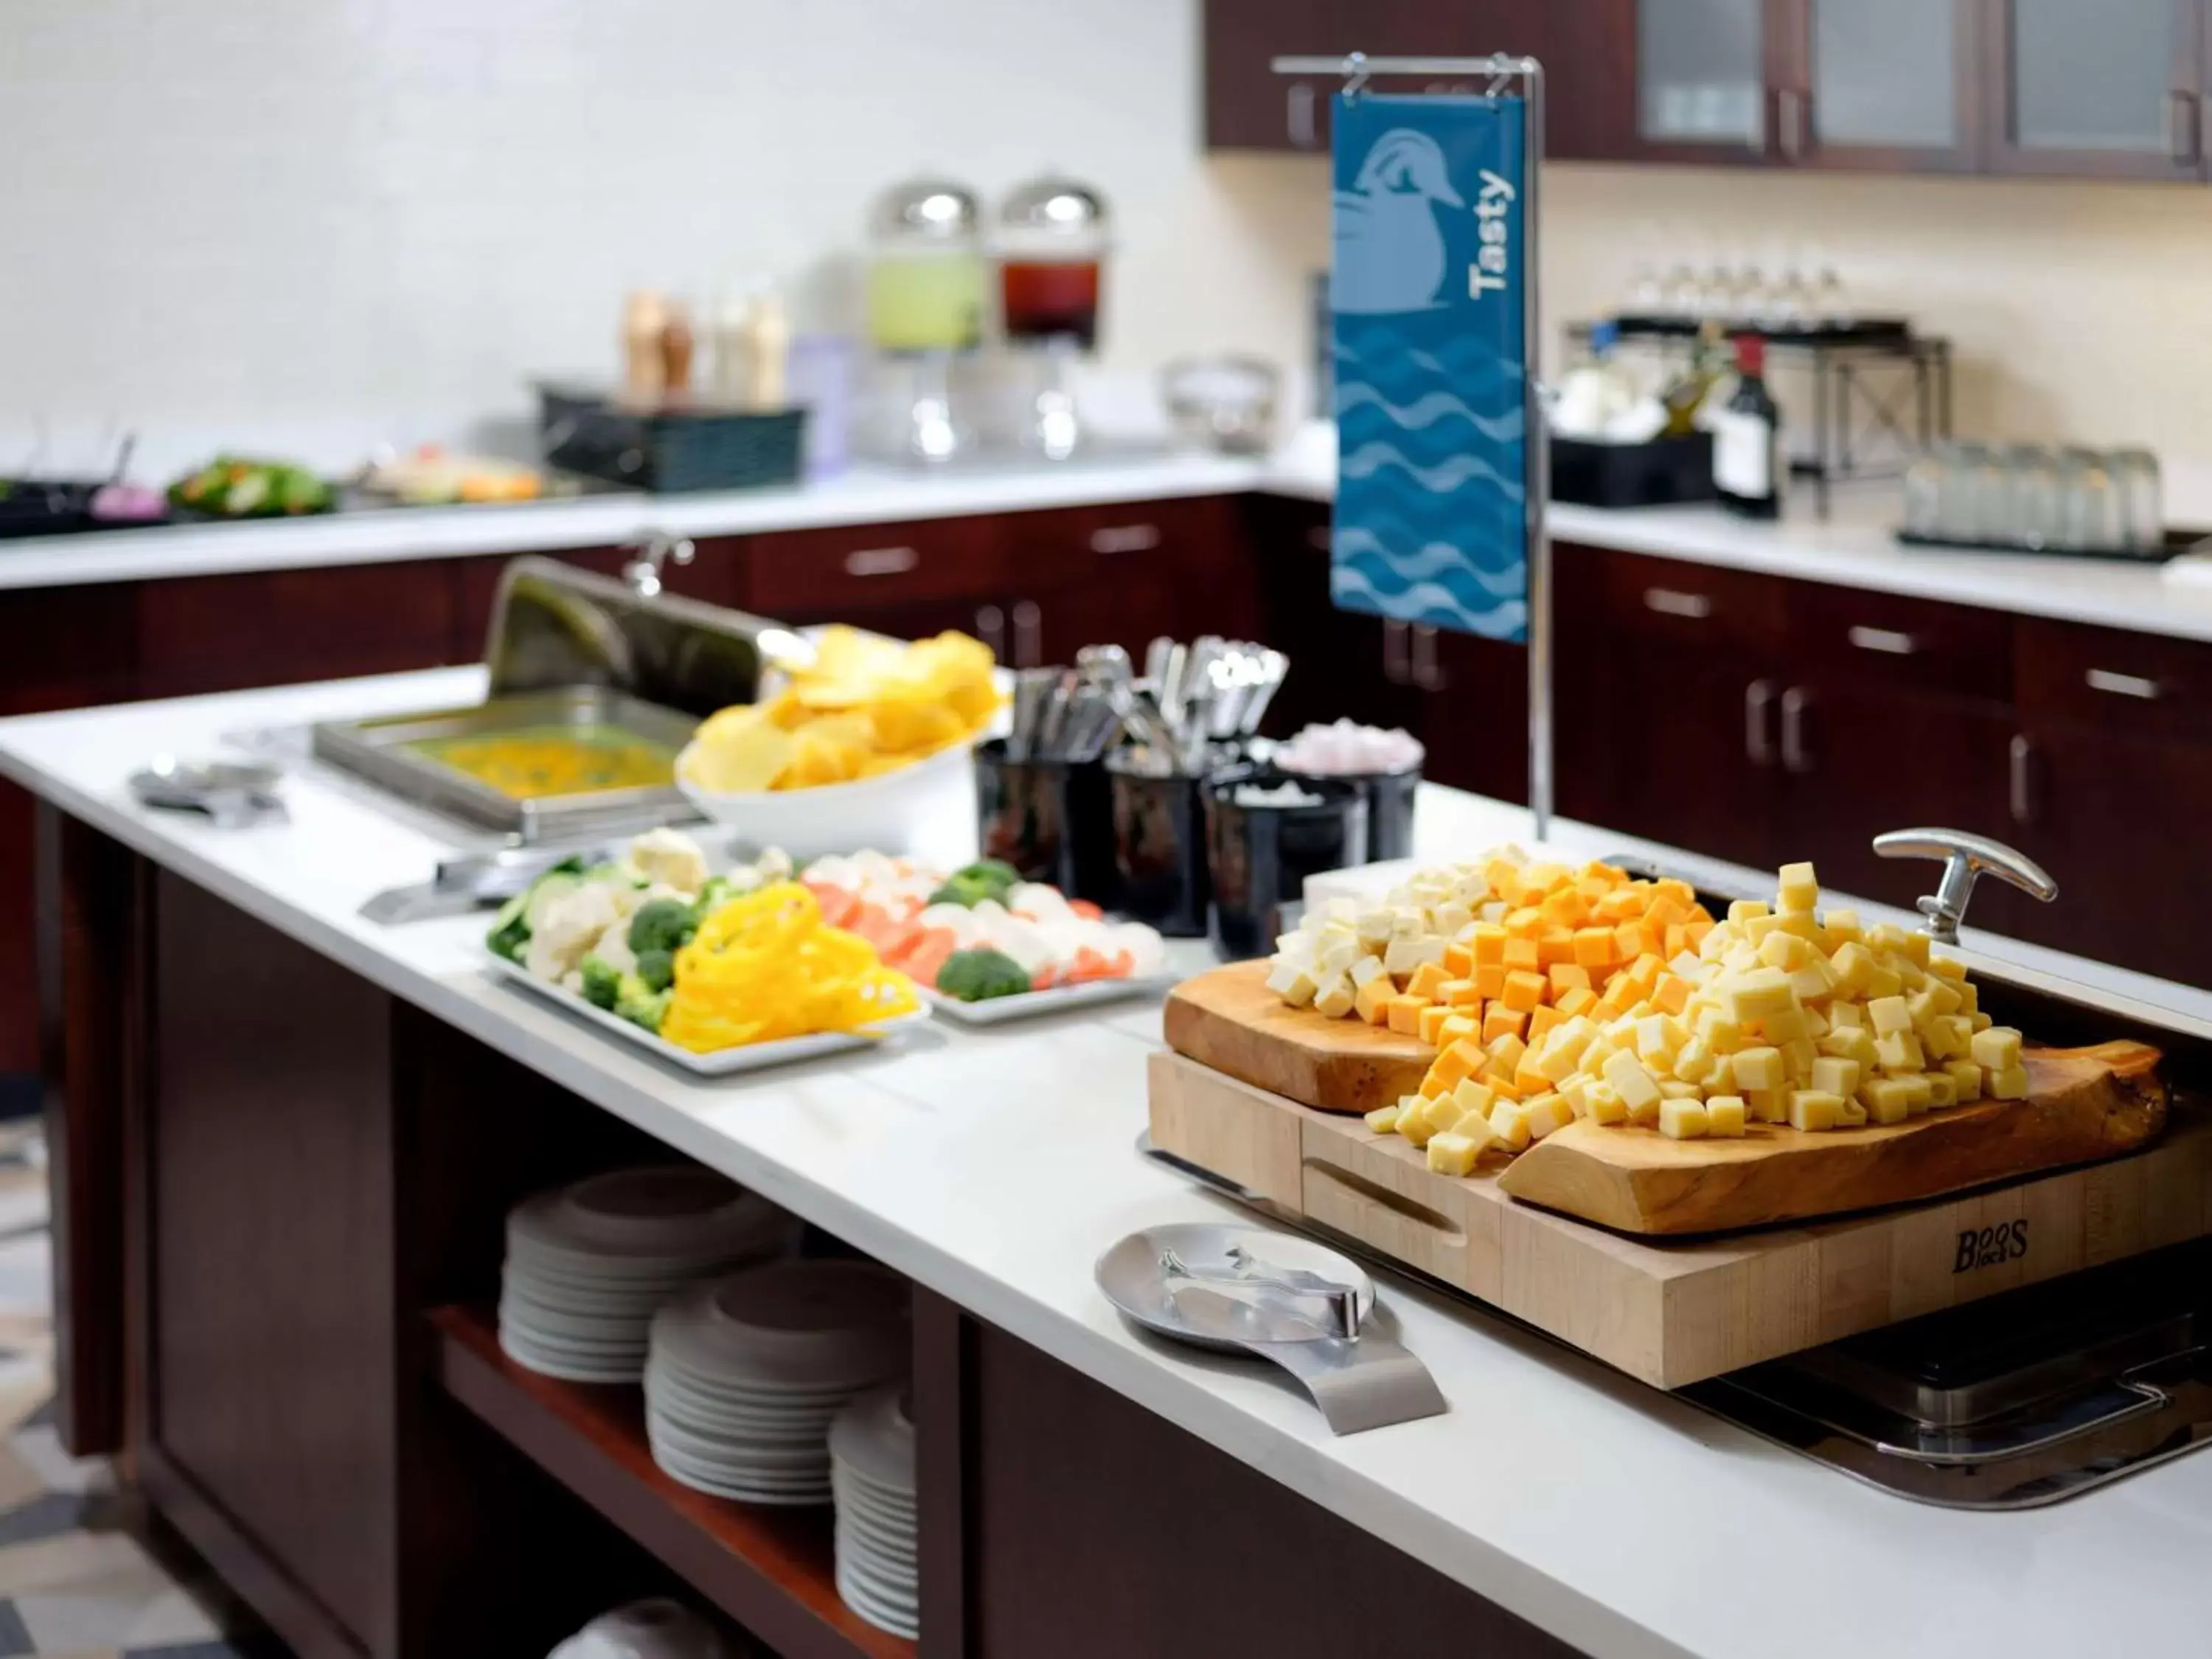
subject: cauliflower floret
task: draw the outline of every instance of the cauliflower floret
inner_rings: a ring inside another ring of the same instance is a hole
[[[597,956],[619,973],[633,972],[636,967],[635,957],[628,942],[629,920],[626,916],[611,924],[585,952],[585,956]]]
[[[624,860],[652,883],[665,884],[687,896],[696,893],[708,878],[706,854],[696,841],[678,830],[661,828],[642,833],[632,840]]]
[[[534,927],[525,958],[525,967],[535,976],[555,983],[577,965],[591,945],[621,918],[612,891],[605,884],[586,883],[563,895],[547,906]]]
[[[795,867],[792,856],[780,848],[769,848],[762,853],[752,866],[761,884],[770,884],[791,878]]]

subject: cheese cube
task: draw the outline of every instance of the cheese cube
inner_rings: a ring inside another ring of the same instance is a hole
[[[1899,971],[1878,959],[1868,975],[1864,994],[1869,1000],[1899,995],[1905,987]]]
[[[1443,1005],[1432,1003],[1419,1011],[1417,1034],[1420,1041],[1431,1046],[1439,1046],[1442,1025],[1450,1015],[1450,1010]]]
[[[1853,940],[1840,946],[1831,955],[1830,963],[1835,973],[1837,988],[1841,994],[1856,998],[1864,996],[1880,965],[1872,952],[1864,944]]]
[[[1759,947],[1759,956],[1764,963],[1786,974],[1802,967],[1813,953],[1812,947],[1806,940],[1793,933],[1777,932],[1769,934]]]
[[[1789,1096],[1789,1123],[1796,1129],[1807,1132],[1822,1132],[1838,1128],[1844,1103],[1839,1096],[1815,1090],[1796,1090]]]
[[[1494,1092],[1474,1077],[1460,1080],[1452,1091],[1452,1098],[1462,1116],[1479,1115],[1486,1118],[1497,1103]]]
[[[1486,1047],[1492,1066],[1505,1070],[1509,1076],[1527,1052],[1526,1045],[1516,1034],[1508,1032],[1495,1037]]]
[[[1388,1134],[1395,1132],[1402,1108],[1399,1105],[1389,1105],[1364,1114],[1364,1120],[1370,1130],[1380,1134]]]
[[[1627,1122],[1630,1109],[1612,1085],[1601,1079],[1594,1079],[1584,1084],[1582,1093],[1590,1120],[1601,1125],[1619,1125]]]
[[[1808,1079],[1818,1057],[1817,1048],[1809,1038],[1800,1037],[1781,1046],[1787,1072],[1793,1083],[1802,1084]]]
[[[1419,1085],[1419,1095],[1424,1100],[1431,1099],[1440,1095],[1449,1095],[1452,1086],[1432,1062],[1430,1069],[1425,1075]]]
[[[1453,1131],[1468,1114],[1460,1105],[1455,1091],[1450,1091],[1426,1101],[1421,1109],[1432,1134]]]
[[[1978,1101],[1982,1097],[1983,1069],[1970,1059],[1949,1060],[1945,1066],[1945,1073],[1954,1081],[1956,1100],[1960,1104]]]
[[[1542,975],[1532,970],[1516,969],[1507,972],[1500,999],[1507,1008],[1518,1012],[1528,1013],[1543,1003],[1547,989],[1547,981]]]
[[[1527,1028],[1528,1014],[1506,1007],[1501,1001],[1486,1006],[1481,1031],[1486,1045],[1493,1044],[1505,1037],[1522,1038]]]
[[[1977,1012],[1971,1015],[1973,1031],[1977,1033],[1992,1029],[1994,1025],[1993,1017],[1985,1012]]]
[[[1478,997],[1486,1000],[1493,1000],[1502,994],[1506,974],[1509,970],[1501,963],[1483,963],[1476,965],[1474,981]]]
[[[1779,871],[1778,896],[1781,909],[1786,912],[1810,913],[1815,909],[1819,900],[1819,885],[1813,864],[1808,861],[1784,865]]]
[[[1433,931],[1455,939],[1473,922],[1473,911],[1468,904],[1455,898],[1446,898],[1433,906],[1431,919]]]
[[[1978,988],[1970,981],[1963,983],[1959,987],[1961,995],[1961,1002],[1958,1012],[1971,1017],[1978,1015]]]
[[[2014,1100],[2025,1098],[2029,1091],[2029,1078],[2024,1065],[2015,1064],[2002,1069],[1990,1069],[1986,1079],[1985,1091],[1990,1097],[1999,1100]]]
[[[1490,1139],[1486,1124],[1481,1139],[1455,1131],[1435,1134],[1426,1146],[1426,1167],[1431,1172],[1462,1178],[1473,1174],[1481,1151]]]
[[[1921,1045],[1917,1036],[1908,1030],[1879,1036],[1875,1042],[1878,1065],[1884,1073],[1897,1076],[1916,1075],[1924,1069],[1926,1060]]]
[[[1894,995],[1870,1000],[1867,1005],[1867,1013],[1872,1028],[1879,1036],[1911,1030],[1913,1022],[1909,1006],[1902,997]]]
[[[1438,999],[1439,988],[1446,982],[1447,975],[1440,959],[1424,963],[1413,971],[1406,988],[1408,994],[1434,1001]]]
[[[1662,1099],[1702,1099],[1705,1091],[1698,1085],[1670,1077],[1658,1079],[1658,1086]]]
[[[2015,1029],[1993,1026],[1974,1033],[1971,1038],[1971,1056],[1978,1064],[1992,1072],[2000,1072],[2021,1065],[2021,1036]]]
[[[1571,1076],[1559,1085],[1557,1092],[1567,1102],[1576,1119],[1586,1118],[1590,1115],[1588,1095],[1594,1080],[1585,1076]]]
[[[1555,995],[1554,1005],[1565,1015],[1571,1018],[1588,1013],[1598,1001],[1596,994],[1588,988],[1571,988]]]
[[[1465,981],[1471,984],[1474,968],[1472,951],[1469,945],[1457,939],[1448,945],[1441,963],[1452,981]],[[1461,939],[1464,939],[1471,930],[1462,930]]]
[[[1513,1073],[1513,1083],[1524,1099],[1529,1099],[1550,1091],[1553,1082],[1538,1067],[1534,1053],[1525,1053],[1516,1064]]]
[[[1674,1058],[1673,1069],[1676,1077],[1692,1084],[1703,1085],[1713,1076],[1721,1061],[1702,1038],[1693,1037],[1684,1044]]]
[[[1423,1010],[1431,1006],[1423,999],[1407,994],[1391,999],[1385,1012],[1385,1024],[1395,1034],[1418,1037],[1419,1031],[1419,1018]]]
[[[1348,969],[1348,976],[1355,990],[1363,990],[1370,983],[1385,976],[1382,958],[1375,956],[1363,956]]]
[[[1815,953],[1804,964],[1790,974],[1789,978],[1792,991],[1802,1002],[1825,1001],[1834,995],[1837,988],[1835,971],[1826,957]]]
[[[1573,1121],[1575,1115],[1571,1103],[1558,1092],[1539,1094],[1529,1100],[1523,1109],[1527,1113],[1532,1139],[1539,1140]]]
[[[1526,1040],[1534,1044],[1545,1038],[1562,1023],[1565,1017],[1553,1006],[1541,1006],[1531,1012],[1528,1030],[1525,1034]]]
[[[1358,990],[1355,999],[1355,1012],[1359,1018],[1372,1025],[1382,1026],[1387,1024],[1390,1006],[1398,998],[1395,987],[1386,975],[1378,975]]]
[[[1747,942],[1755,949],[1763,945],[1766,939],[1776,932],[1786,932],[1785,919],[1780,916],[1770,915],[1748,919],[1741,924]]]
[[[1352,1014],[1356,1006],[1356,990],[1349,976],[1338,975],[1331,977],[1317,989],[1312,1006],[1316,1012],[1328,1018],[1340,1018]]]
[[[1808,1036],[1807,1024],[1802,1011],[1794,1005],[1778,1009],[1760,1018],[1762,1036],[1770,1046],[1783,1047]]]
[[[1780,1089],[1745,1091],[1743,1097],[1747,1114],[1753,1121],[1781,1125],[1788,1121],[1788,1092]]]
[[[1592,989],[1592,974],[1587,967],[1571,962],[1551,964],[1546,970],[1551,995],[1554,1001],[1567,991],[1573,988]]]
[[[1735,1096],[1716,1096],[1705,1102],[1708,1134],[1716,1138],[1740,1138],[1745,1135],[1747,1119],[1747,1107],[1744,1098]]]
[[[1304,1007],[1313,1001],[1320,986],[1312,966],[1282,961],[1269,972],[1265,982],[1267,988],[1292,1007]]]
[[[1731,922],[1741,923],[1753,919],[1769,916],[1771,913],[1769,906],[1763,902],[1753,900],[1736,900],[1730,903],[1726,918]]]
[[[1348,935],[1325,943],[1314,959],[1317,975],[1323,980],[1349,972],[1357,963],[1367,957],[1366,951],[1357,939]]]
[[[1518,971],[1527,972],[1538,970],[1541,963],[1541,952],[1538,941],[1533,937],[1509,936],[1504,947],[1504,958],[1500,964],[1508,973]]]
[[[1880,1063],[1875,1039],[1869,1031],[1857,1028],[1832,1031],[1814,1044],[1819,1053],[1854,1060],[1860,1065],[1863,1073],[1878,1070]]]
[[[1504,950],[1508,936],[1504,927],[1486,922],[1479,922],[1474,925],[1469,944],[1474,963],[1479,966],[1485,963],[1502,964]]]
[[[1489,1064],[1489,1056],[1480,1047],[1462,1039],[1444,1048],[1431,1065],[1431,1075],[1440,1078],[1447,1087],[1455,1087],[1464,1079],[1477,1074]]]
[[[1667,1015],[1655,1013],[1638,1021],[1636,1030],[1636,1047],[1638,1056],[1648,1064],[1656,1062],[1668,1066],[1683,1042],[1680,1026]]]
[[[1936,1016],[1921,1033],[1923,1048],[1931,1060],[1946,1060],[1968,1054],[1972,1034],[1971,1019],[1964,1014],[1953,1013]]]
[[[1815,1060],[1809,1071],[1810,1087],[1816,1091],[1849,1098],[1856,1094],[1861,1075],[1861,1067],[1856,1060],[1838,1056],[1824,1056]]]
[[[1856,1096],[1865,1108],[1871,1121],[1876,1124],[1888,1125],[1904,1122],[1911,1115],[1911,1093],[1903,1079],[1884,1077],[1863,1081]]]
[[[1853,1128],[1864,1127],[1868,1121],[1868,1113],[1864,1106],[1855,1099],[1846,1097],[1839,1111],[1838,1123],[1838,1128]]]
[[[1948,1071],[1925,1073],[1923,1076],[1929,1091],[1929,1107],[1931,1110],[1941,1110],[1955,1105],[1958,1100],[1957,1082]]]
[[[1931,1109],[1933,1100],[1933,1089],[1925,1075],[1917,1073],[1897,1079],[1905,1095],[1908,1115],[1915,1117],[1923,1115]]]
[[[1921,1005],[1924,1000],[1936,1015],[1949,1015],[1958,1012],[1964,1004],[1964,996],[1957,986],[1947,980],[1931,975],[1925,980],[1923,987],[1912,1000],[1916,1024],[1921,1023]]]
[[[1838,1001],[1829,1009],[1827,1016],[1831,1030],[1861,1029],[1866,1024],[1866,1017],[1863,1006],[1853,1003]]]
[[[1417,1148],[1425,1147],[1435,1132],[1428,1119],[1425,1109],[1426,1103],[1417,1102],[1418,1109],[1401,1109],[1395,1125],[1396,1133]]]
[[[1656,1104],[1661,1096],[1656,1080],[1635,1056],[1625,1051],[1615,1054],[1607,1060],[1602,1075],[1628,1106],[1632,1114]]]
[[[1786,1065],[1780,1051],[1771,1046],[1743,1049],[1731,1057],[1730,1065],[1734,1082],[1740,1091],[1774,1090],[1783,1087],[1786,1079]]]
[[[1676,974],[1663,974],[1651,995],[1656,1006],[1668,1013],[1679,1015],[1686,1008],[1692,988],[1687,981]]]
[[[1513,1083],[1511,1074],[1502,1067],[1494,1064],[1481,1074],[1480,1080],[1502,1098],[1517,1103],[1523,1097],[1522,1092]]]
[[[1702,1103],[1693,1099],[1674,1098],[1663,1100],[1659,1109],[1658,1125],[1661,1133],[1671,1139],[1683,1139],[1705,1137],[1709,1126],[1708,1112]]]
[[[1446,1048],[1462,1041],[1472,1041],[1479,1045],[1480,1024],[1479,1018],[1469,1018],[1465,1011],[1451,1011],[1439,1030],[1437,1046]]]
[[[1731,1017],[1744,1024],[1795,1006],[1795,999],[1786,977],[1775,969],[1763,967],[1737,975],[1723,983],[1721,988]]]
[[[1808,1006],[1804,1012],[1806,1036],[1817,1042],[1820,1038],[1827,1035],[1831,1028],[1829,1020],[1820,1009]]]
[[[1731,1054],[1744,1046],[1744,1032],[1741,1024],[1717,1007],[1699,1015],[1695,1025],[1696,1035],[1711,1047],[1717,1054]]]
[[[1501,1101],[1494,1108],[1488,1121],[1491,1134],[1504,1150],[1516,1152],[1524,1149],[1531,1143],[1532,1133],[1526,1109],[1517,1102]]]
[[[1848,908],[1827,911],[1823,917],[1823,927],[1833,946],[1858,940],[1863,936],[1857,913]]]

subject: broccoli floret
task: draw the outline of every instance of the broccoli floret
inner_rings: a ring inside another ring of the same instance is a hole
[[[647,951],[659,951],[672,953],[690,940],[697,926],[697,917],[691,904],[679,900],[665,898],[654,900],[641,907],[632,916],[628,938],[631,949],[641,957]]]
[[[635,974],[651,991],[659,992],[667,989],[673,982],[673,953],[668,950],[648,949],[637,952]]]
[[[581,856],[578,854],[571,854],[548,868],[543,874],[547,875],[558,874],[582,876],[586,872]]]
[[[1006,889],[1010,889],[1020,880],[1019,872],[1009,864],[997,860],[981,860],[966,866],[956,873]]]
[[[718,875],[709,878],[702,886],[693,902],[692,909],[696,925],[703,921],[718,908],[738,895],[733,884],[726,876]]]
[[[526,915],[529,896],[526,892],[513,897],[501,908],[487,937],[487,946],[495,954],[514,962],[522,963],[532,933]]]
[[[636,973],[622,975],[618,983],[617,1000],[613,1011],[617,1017],[658,1035],[673,992],[668,990],[654,991]]]
[[[988,899],[1002,904],[1020,877],[1012,866],[998,860],[981,860],[957,871],[930,896],[930,903],[951,903],[971,908]]]
[[[581,993],[587,1000],[603,1009],[614,1010],[618,999],[621,970],[601,957],[594,954],[586,957],[580,965]]]
[[[1030,976],[1014,960],[997,950],[981,948],[954,951],[939,969],[935,987],[939,992],[967,1003],[1025,994],[1032,988]]]

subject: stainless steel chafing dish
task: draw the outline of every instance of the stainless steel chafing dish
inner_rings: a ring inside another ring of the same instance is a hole
[[[682,749],[705,714],[755,698],[763,663],[763,638],[778,634],[775,625],[739,612],[665,593],[658,578],[664,558],[689,562],[689,544],[656,542],[619,581],[538,556],[513,560],[501,575],[484,653],[491,680],[484,702],[316,726],[311,736],[314,757],[423,805],[529,845],[604,835],[694,816],[674,783],[519,798],[422,751],[428,742],[566,727],[612,733],[673,751]]]

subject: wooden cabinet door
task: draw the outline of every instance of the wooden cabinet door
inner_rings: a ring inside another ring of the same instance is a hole
[[[1637,0],[1463,0],[1443,7],[1429,0],[1368,0],[1355,8],[1358,49],[1372,56],[1476,57],[1502,54],[1535,57],[1545,69],[1547,155],[1552,159],[1597,160],[1619,158],[1632,152],[1636,131],[1635,43]],[[1473,94],[1484,90],[1484,81],[1381,82],[1385,89]]]
[[[1429,781],[1516,804],[1527,804],[1528,789],[1528,653],[1525,646],[1422,629],[1411,641],[1411,668],[1421,698],[1418,732],[1427,749],[1425,775]]]
[[[1634,121],[1626,150],[1633,159],[1701,165],[1761,165],[1779,159],[1775,103],[1787,74],[1790,0],[1637,0],[1633,41]]]
[[[1265,726],[1269,734],[1287,735],[1308,724],[1347,719],[1388,728],[1416,729],[1421,721],[1421,694],[1413,680],[1413,635],[1406,625],[1335,608],[1330,594],[1330,509],[1325,505],[1271,500],[1254,503],[1255,557],[1261,574],[1258,641],[1285,653],[1291,662],[1287,680],[1271,703]]]
[[[2200,0],[1985,0],[1985,52],[1990,76],[1987,148],[1989,166],[1996,172],[2052,175],[2185,179],[2206,176],[2203,111],[2206,81],[2205,17]]]
[[[1290,55],[1340,55],[1357,46],[1356,31],[1343,0],[1203,0],[1205,128],[1206,148],[1327,152],[1330,141],[1329,111],[1341,76],[1292,77],[1276,76],[1270,66],[1274,57]]]
[[[1777,90],[1775,147],[1784,161],[1817,167],[1897,172],[1969,172],[1980,165],[1984,132],[1981,107],[1985,71],[1980,0],[1793,0],[1783,11],[1782,52],[1785,66]]]
[[[1230,496],[1212,496],[1013,514],[1000,524],[1014,574],[1009,621],[1017,658],[1033,657],[1025,665],[1068,665],[1085,645],[1118,643],[1140,665],[1148,641],[1161,635],[1185,641],[1205,633],[1237,639],[1250,637],[1258,624],[1255,571],[1241,502]]]
[[[1018,575],[999,528],[1006,520],[988,517],[960,517],[897,523],[774,532],[748,538],[743,608],[787,623],[834,621],[848,613],[955,600],[975,603],[1007,592]]]

